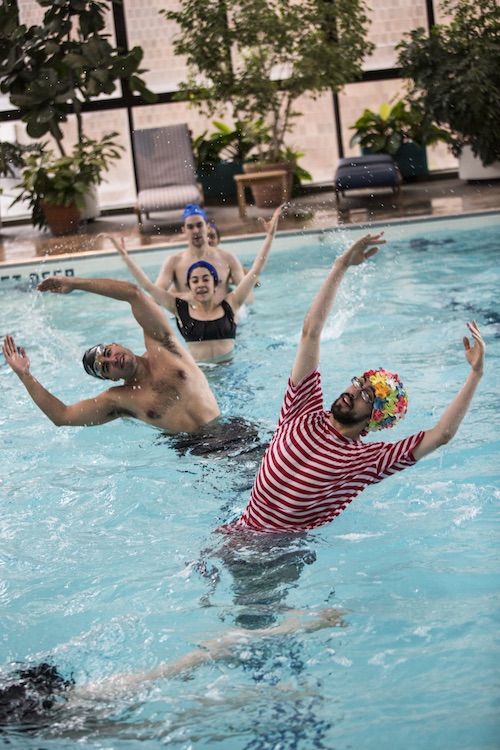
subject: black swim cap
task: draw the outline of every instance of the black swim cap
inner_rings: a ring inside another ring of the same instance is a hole
[[[85,371],[90,375],[96,378],[102,379],[106,379],[101,370],[100,366],[95,361],[97,356],[102,354],[106,346],[105,344],[99,344],[90,348],[84,353],[82,361]]]

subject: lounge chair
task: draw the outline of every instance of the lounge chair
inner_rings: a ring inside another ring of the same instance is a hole
[[[402,177],[398,166],[390,155],[381,153],[340,159],[334,180],[337,206],[339,206],[339,196],[347,190],[380,187],[392,187],[399,199],[401,193]]]
[[[143,213],[148,219],[151,212],[180,210],[188,203],[203,204],[203,194],[198,184],[190,134],[186,124],[174,125],[133,131],[133,137],[136,165],[137,187],[137,195],[136,212],[141,226]]]

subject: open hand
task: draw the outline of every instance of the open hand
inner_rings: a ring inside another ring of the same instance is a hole
[[[467,322],[467,326],[474,340],[472,347],[469,338],[466,336],[463,337],[463,341],[466,358],[472,370],[482,373],[484,364],[484,357],[486,348],[476,321],[474,319],[471,323]]]
[[[3,353],[7,362],[14,372],[19,376],[29,373],[30,362],[23,346],[18,349],[12,336],[7,335],[4,340],[2,348]]]
[[[382,238],[384,233],[383,231],[375,235],[368,234],[356,240],[340,257],[343,263],[348,266],[361,264],[378,251],[380,244],[384,244],[386,240]]]
[[[113,244],[115,248],[122,256],[126,256],[127,252],[125,246],[125,242],[122,236],[119,243],[113,236],[104,233],[100,233],[97,237],[102,237],[109,240]]]
[[[37,289],[42,292],[48,291],[52,293],[67,294],[73,291],[74,287],[72,278],[66,276],[56,275],[48,277],[38,284]]]
[[[277,225],[283,209],[286,204],[283,204],[276,208],[270,220],[266,221],[263,217],[259,217],[258,221],[263,227],[267,235],[268,234],[272,234],[276,231]]]

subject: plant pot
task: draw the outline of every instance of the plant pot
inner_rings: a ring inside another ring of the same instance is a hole
[[[234,180],[234,176],[243,172],[243,167],[241,163],[224,161],[217,164],[207,164],[198,169],[198,177],[202,186],[205,198],[214,198],[222,201],[227,198],[236,196],[236,185]]]
[[[464,146],[459,157],[459,178],[463,180],[477,180],[500,179],[500,162],[495,162],[485,167],[480,158],[474,155],[470,146]]]
[[[97,189],[97,185],[90,185],[88,191],[85,196],[85,209],[81,212],[80,221],[92,221],[100,215],[100,209]]]
[[[281,184],[277,183],[256,184],[251,186],[254,203],[257,207],[272,207],[279,206],[283,200],[283,192]],[[293,177],[296,167],[296,162],[292,161],[287,162],[265,163],[247,163],[243,165],[243,171],[248,174],[265,172],[266,171],[285,170],[289,177],[288,194],[292,195]]]
[[[403,178],[409,178],[427,175],[428,171],[426,148],[418,146],[412,142],[406,142],[401,145],[393,158],[396,162]],[[372,150],[368,148],[361,149],[363,155],[373,154]]]
[[[50,231],[55,236],[59,236],[75,234],[78,230],[81,214],[75,203],[68,206],[51,204],[47,202],[43,201],[42,206]]]
[[[395,159],[398,165],[403,178],[415,177],[428,175],[428,169],[426,148],[419,146],[412,142],[407,142],[402,144],[395,155]]]

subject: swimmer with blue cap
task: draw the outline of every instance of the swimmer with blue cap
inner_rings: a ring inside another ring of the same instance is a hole
[[[205,210],[198,205],[188,204],[184,209],[182,215],[182,228],[188,244],[186,248],[168,256],[163,265],[155,282],[156,286],[177,295],[189,297],[189,288],[186,281],[188,270],[192,264],[198,261],[205,260],[216,269],[219,281],[215,294],[216,301],[221,302],[229,291],[240,282],[245,273],[242,263],[235,254],[219,246],[209,238],[209,232],[213,233],[207,218]],[[140,285],[150,293],[147,280],[137,275],[133,269],[129,268]]]
[[[208,226],[208,230],[207,234],[208,238],[208,244],[212,247],[218,247],[221,239],[221,234],[218,228],[215,223],[209,221]]]
[[[188,218],[192,216],[201,216],[207,224],[208,222],[208,218],[205,210],[198,205],[194,204],[187,204],[183,211],[182,218],[184,224]]]
[[[186,251],[177,254],[176,272],[184,270],[184,287],[189,294],[173,293],[152,282],[126,251],[124,245],[112,240],[135,279],[156,301],[175,316],[178,328],[195,360],[207,362],[223,362],[233,357],[239,310],[247,300],[267,262],[281,213],[282,207],[277,208],[269,222],[262,221],[266,232],[265,240],[248,273],[241,273],[241,279],[232,291],[227,290],[228,269],[221,262],[221,249],[206,248],[202,256],[196,252],[195,240],[202,236],[206,236],[207,226],[198,206],[187,206],[184,212],[189,214],[184,225],[190,244]],[[221,280],[220,268],[224,274]]]

